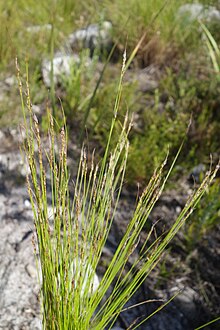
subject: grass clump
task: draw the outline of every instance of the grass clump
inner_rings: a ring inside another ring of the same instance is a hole
[[[151,244],[147,244],[153,230],[149,231],[148,237],[143,246],[139,246],[139,237],[151,211],[159,198],[175,162],[176,157],[167,175],[163,176],[163,170],[166,164],[166,159],[155,171],[149,183],[139,199],[136,208],[124,234],[103,276],[99,282],[96,273],[106,241],[113,223],[115,213],[122,188],[125,173],[129,147],[128,136],[131,127],[127,116],[122,124],[116,145],[111,149],[111,140],[118,118],[118,113],[122,92],[122,82],[126,67],[124,58],[123,66],[118,88],[109,135],[102,160],[96,166],[93,153],[91,160],[87,155],[86,148],[82,148],[76,180],[72,184],[74,193],[71,193],[71,181],[67,161],[67,149],[68,145],[65,119],[58,137],[55,132],[56,123],[48,109],[48,138],[49,146],[45,147],[40,132],[38,120],[33,112],[31,104],[27,70],[26,85],[26,107],[23,93],[22,82],[18,67],[18,77],[24,120],[25,141],[23,146],[28,165],[27,185],[34,215],[34,222],[36,235],[33,239],[41,287],[42,321],[43,329],[111,329],[125,305],[137,290],[159,261],[164,250],[190,215],[214,177],[218,168],[209,171],[206,175],[200,186],[189,198],[185,206],[168,232],[157,239]],[[125,267],[137,247],[140,251],[139,256],[133,263],[129,270],[125,273]],[[135,329],[151,316],[147,316],[143,320],[134,322],[131,329]],[[52,206],[52,216],[49,211],[50,202]]]

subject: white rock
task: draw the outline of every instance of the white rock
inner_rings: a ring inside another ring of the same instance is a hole
[[[37,115],[38,115],[42,114],[42,110],[40,106],[38,105],[34,105],[33,103],[32,108],[33,112]]]
[[[83,48],[87,48],[91,50],[95,50],[93,49],[98,46],[104,47],[102,46],[107,47],[111,42],[111,36],[112,26],[111,22],[107,21],[105,21],[101,24],[92,24],[87,27],[88,28],[80,29],[70,35],[69,36],[68,41],[71,47],[74,48],[74,47],[79,45],[80,44]]]
[[[11,86],[16,85],[17,81],[16,77],[14,76],[10,76],[6,78],[4,82],[5,82],[5,84],[9,87],[13,87]]]
[[[179,206],[177,206],[175,210],[177,214],[180,214],[181,210],[181,207]]]
[[[35,330],[43,330],[42,320],[40,318],[36,317],[34,317],[31,322],[30,327],[30,329]],[[33,316],[33,311],[32,314]]]
[[[27,199],[25,199],[24,204],[25,208],[27,208],[27,209],[31,208],[31,204],[29,200]]]
[[[99,279],[97,275],[94,271],[91,265],[91,264],[86,261],[82,263],[81,259],[79,259],[78,266],[76,260],[73,261],[72,266],[72,271],[71,276],[75,278],[76,284],[77,286],[77,282],[80,275],[82,279],[83,278],[82,288],[81,295],[83,296],[84,293],[88,285],[90,286],[88,291],[91,294],[97,290],[100,282],[99,283]],[[80,269],[81,267],[81,273],[77,276],[75,273],[77,268]],[[91,281],[89,284],[88,281]]]
[[[34,265],[30,263],[31,264],[26,265],[26,270],[29,276],[35,279],[37,279],[38,276],[36,267],[34,267]]]
[[[76,54],[68,55],[61,53],[57,53],[54,58],[53,61],[53,70],[54,84],[57,85],[58,83],[62,83],[62,77],[65,76],[69,76],[71,71],[71,68],[73,65],[80,64],[80,57]],[[51,72],[51,61],[49,60],[44,60],[42,66],[42,73],[44,82],[47,87],[51,87],[51,76],[50,78]],[[88,65],[92,62],[88,59],[85,64]]]
[[[215,8],[216,7],[210,6],[205,6],[199,3],[196,3],[192,4],[185,4],[181,6],[180,7],[178,11],[178,17],[186,17],[188,21],[192,22],[193,21],[197,19],[205,20],[205,21],[209,22],[216,21],[220,21],[220,11]]]

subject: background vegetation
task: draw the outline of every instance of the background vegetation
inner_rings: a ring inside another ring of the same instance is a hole
[[[160,74],[157,88],[151,92],[142,93],[138,92],[135,84],[128,81],[126,85],[121,113],[122,118],[127,109],[136,114],[138,130],[134,129],[130,139],[131,151],[127,178],[130,184],[141,182],[150,176],[152,169],[165,155],[168,143],[172,154],[175,153],[185,132],[190,116],[193,115],[193,124],[189,134],[185,152],[181,154],[184,161],[184,168],[189,168],[198,163],[209,162],[209,153],[217,154],[219,150],[218,136],[219,126],[219,80],[215,78],[211,61],[197,21],[189,22],[177,15],[178,8],[187,1],[147,1],[120,1],[88,1],[84,4],[79,4],[74,1],[58,1],[36,2],[31,0],[25,1],[0,1],[1,28],[0,63],[2,77],[13,74],[15,69],[14,60],[16,55],[22,62],[28,56],[33,99],[34,104],[42,103],[49,94],[41,79],[41,70],[42,60],[50,55],[52,51],[63,47],[64,41],[68,34],[91,23],[109,20],[113,23],[113,39],[117,47],[117,56],[116,60],[120,62],[125,44],[129,55],[140,38],[146,34],[130,70],[140,69],[154,65]],[[94,77],[96,66],[91,67],[89,73],[83,64],[79,68],[75,69],[69,77],[64,77],[64,89],[62,93],[63,102],[70,126],[78,126],[80,122],[82,131],[86,113],[88,109],[89,98],[94,90]],[[95,141],[101,145],[109,126],[120,67],[116,64],[107,68],[89,110],[89,115],[86,119],[87,130]],[[8,98],[2,100],[0,112],[2,127],[12,122],[16,125],[20,113],[16,96],[17,92],[12,89]],[[29,28],[33,26],[51,24],[54,30],[42,29],[36,33],[30,33]],[[215,39],[219,39],[218,30],[210,24],[208,25]],[[200,1],[205,4],[219,5],[218,1]]]
[[[152,174],[154,169],[165,157],[168,147],[172,159],[176,153],[185,135],[191,117],[192,123],[169,188],[180,190],[180,183],[191,174],[196,165],[201,164],[208,170],[211,152],[214,161],[218,160],[220,148],[219,138],[220,124],[220,83],[219,74],[210,57],[210,49],[207,45],[206,35],[198,20],[191,21],[185,17],[178,16],[178,9],[186,0],[132,0],[104,1],[92,0],[82,1],[62,0],[36,1],[32,0],[6,1],[0,0],[0,76],[2,80],[15,74],[15,57],[18,57],[22,71],[25,67],[25,58],[29,63],[30,85],[33,105],[40,105],[42,110],[40,118],[45,131],[48,127],[45,99],[56,114],[56,118],[59,122],[60,97],[66,114],[70,140],[74,135],[74,143],[80,145],[84,136],[101,156],[107,140],[113,113],[113,106],[120,73],[122,57],[125,46],[129,57],[140,39],[145,36],[132,63],[129,67],[125,81],[119,116],[112,139],[112,144],[116,143],[121,125],[127,111],[134,116],[134,126],[129,136],[130,150],[125,180],[128,190],[136,192],[138,184],[142,188]],[[92,64],[88,70],[85,64],[87,55],[85,50],[79,53],[82,59],[81,65],[73,67],[68,77],[64,76],[62,86],[50,90],[43,84],[41,67],[43,59],[52,57],[57,49],[65,49],[65,41],[69,34],[92,23],[98,23],[106,20],[111,21],[113,26],[112,35],[115,51],[104,71],[96,69],[102,59],[102,63],[107,63],[108,54],[96,52],[92,59]],[[187,251],[191,251],[201,240],[204,235],[219,224],[219,178],[207,192],[207,197],[184,230]],[[9,126],[17,126],[21,117],[19,96],[15,83],[0,100],[0,124],[2,128]],[[156,82],[156,87],[148,90],[138,87],[138,80],[129,79],[148,67],[155,71],[152,79]],[[220,38],[219,27],[220,23],[204,22],[218,45]],[[201,4],[214,6],[220,10],[220,3],[216,0],[200,0]],[[35,33],[30,33],[29,27],[40,25],[46,27]],[[206,170],[199,172],[195,185],[200,181]],[[219,65],[218,51],[216,54],[216,65]],[[100,75],[101,83],[96,85]],[[51,28],[47,29],[47,23]]]

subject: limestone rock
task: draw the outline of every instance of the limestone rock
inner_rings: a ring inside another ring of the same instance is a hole
[[[204,20],[207,22],[211,22],[216,21],[220,23],[220,11],[216,8],[213,6],[205,6],[202,4],[198,3],[194,3],[192,4],[185,4],[181,6],[180,7],[178,11],[178,17],[187,19],[187,21],[191,22],[197,19]]]
[[[67,76],[70,74],[71,68],[72,65],[80,63],[80,59],[78,55],[74,54],[72,55],[68,55],[64,53],[57,53],[53,59],[52,64],[53,62],[53,74],[54,84],[56,85],[62,81],[62,76]],[[52,68],[50,60],[45,59],[43,62],[42,67],[42,72],[43,80],[45,84],[47,87],[51,87],[51,76],[50,78]]]
[[[84,48],[89,49],[92,54],[96,48],[103,49],[108,49],[112,46],[112,41],[111,36],[112,26],[111,22],[107,21],[105,21],[101,24],[92,24],[90,25],[86,28],[80,29],[69,35],[68,42],[70,44],[71,48]]]

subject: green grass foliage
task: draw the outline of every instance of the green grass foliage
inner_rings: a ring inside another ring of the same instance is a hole
[[[147,243],[153,231],[153,227],[149,232],[148,237],[144,245],[140,247],[139,256],[126,273],[125,269],[129,259],[139,245],[140,234],[154,206],[162,192],[181,149],[181,146],[166,175],[162,174],[167,158],[155,171],[147,186],[140,197],[126,231],[109,263],[104,276],[98,282],[96,273],[106,241],[110,232],[123,184],[129,148],[128,136],[131,126],[127,115],[122,123],[117,142],[111,149],[111,142],[116,122],[122,94],[122,82],[126,67],[125,57],[123,64],[113,111],[113,116],[103,157],[97,165],[93,156],[89,159],[83,146],[79,162],[77,178],[73,181],[74,194],[70,193],[71,180],[67,163],[67,154],[68,140],[65,119],[59,135],[55,134],[56,121],[48,110],[48,129],[49,147],[44,145],[38,120],[32,109],[29,86],[28,70],[26,70],[26,87],[24,92],[18,64],[17,74],[24,118],[23,128],[24,140],[23,149],[28,163],[27,185],[34,216],[34,222],[36,234],[33,238],[33,243],[38,270],[41,289],[42,321],[43,329],[80,329],[111,329],[115,323],[124,306],[138,289],[160,260],[163,252],[173,238],[191,214],[215,176],[219,166],[207,173],[198,189],[193,193],[169,230],[148,246]],[[141,322],[135,321],[132,325],[132,329],[138,328],[140,324],[149,319],[151,315],[144,318]],[[52,203],[52,214],[48,213],[50,199]],[[159,307],[157,311],[164,307],[167,302]]]

